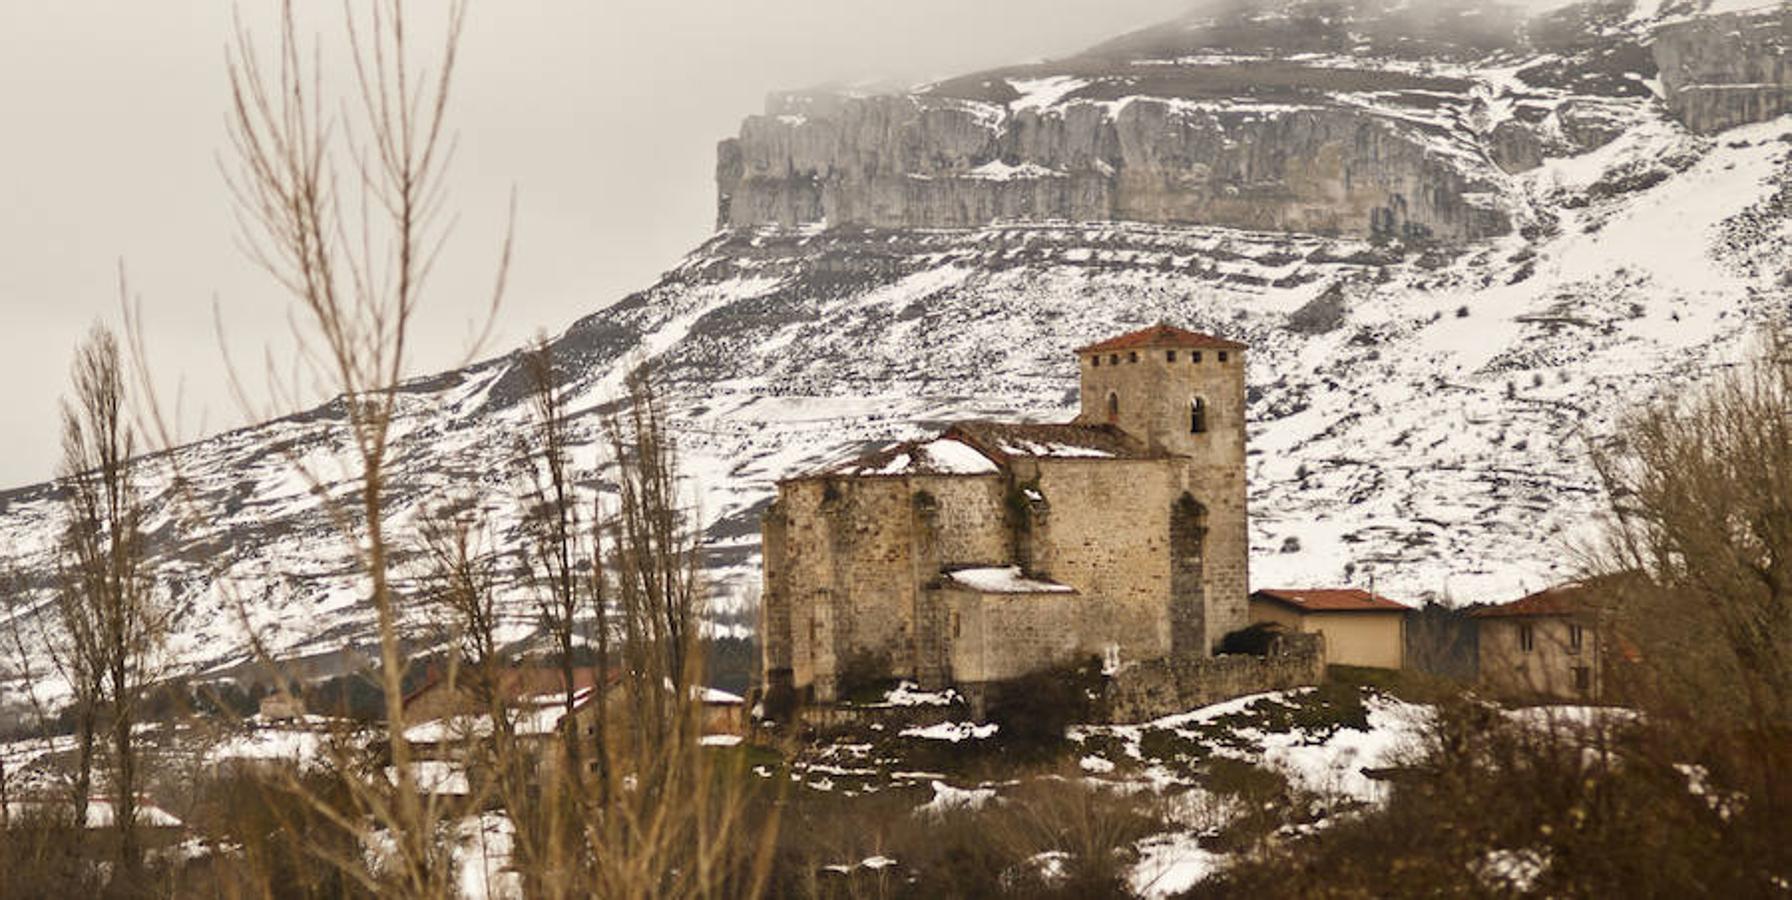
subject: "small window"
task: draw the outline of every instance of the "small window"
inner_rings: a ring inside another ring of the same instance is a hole
[[[1570,637],[1570,648],[1575,651],[1582,649],[1583,643],[1583,629],[1580,624],[1570,625],[1569,639]]]
[[[1093,367],[1099,367],[1101,364],[1101,360],[1099,355],[1095,355],[1091,357],[1091,363]]]
[[[1199,351],[1191,351],[1191,362],[1198,364],[1202,362],[1202,353]]]
[[[1533,629],[1530,624],[1522,624],[1519,628],[1519,641],[1520,647],[1523,652],[1532,652],[1534,648],[1534,638]]]
[[[957,638],[962,636],[962,624],[960,614],[955,611],[951,615],[952,633],[953,637]]]
[[[1577,691],[1586,692],[1591,689],[1591,668],[1587,666],[1575,666],[1573,670],[1574,686]]]
[[[1166,353],[1166,358],[1167,362],[1174,363],[1176,360],[1176,350],[1168,350]]]
[[[1206,402],[1203,398],[1196,398],[1191,401],[1190,408],[1190,432],[1194,434],[1201,434],[1206,432],[1208,427]]]
[[[1108,398],[1107,409],[1108,422],[1111,424],[1117,423],[1119,412],[1119,405],[1118,398],[1116,393],[1110,393]]]
[[[1137,363],[1139,359],[1137,351],[1130,351],[1128,355],[1129,359],[1127,360],[1131,363]]]
[[[1120,361],[1120,357],[1118,353],[1110,354],[1110,361],[1109,359],[1111,365],[1118,365]]]
[[[1218,362],[1223,363],[1228,362],[1229,356],[1228,351],[1218,351]]]

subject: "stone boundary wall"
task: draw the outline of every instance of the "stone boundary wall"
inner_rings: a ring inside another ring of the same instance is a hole
[[[1106,690],[1106,707],[1110,723],[1143,722],[1246,695],[1320,684],[1324,674],[1323,638],[1317,634],[1296,634],[1281,636],[1266,656],[1230,655],[1207,658],[1173,658],[1144,661],[1127,666],[1109,678]]]

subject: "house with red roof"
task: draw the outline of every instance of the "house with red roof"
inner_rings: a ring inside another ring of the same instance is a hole
[[[1223,636],[1247,625],[1245,344],[1162,324],[1074,350],[1081,386],[1080,413],[1069,423],[962,421],[929,438],[901,443],[785,478],[764,520],[763,668],[768,693],[787,689],[816,702],[834,702],[859,682],[910,678],[926,689],[992,683],[1100,656],[1115,667],[1134,661],[1208,657]]]
[[[1470,612],[1477,625],[1479,684],[1490,693],[1510,697],[1594,701],[1606,698],[1609,665],[1617,660],[1637,657],[1634,648],[1608,632],[1601,617],[1597,583],[1575,582],[1550,587],[1506,603],[1484,607]]]
[[[1325,664],[1398,669],[1405,667],[1406,622],[1410,607],[1361,589],[1259,589],[1250,595],[1250,616],[1252,623],[1267,623],[1291,632],[1322,635]]]

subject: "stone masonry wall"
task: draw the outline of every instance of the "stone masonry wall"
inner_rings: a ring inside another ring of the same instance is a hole
[[[1050,593],[1008,594],[985,594],[954,590],[941,592],[951,613],[951,674],[954,682],[972,684],[1011,679],[1056,666],[1075,663],[1101,653],[1100,645],[1089,640],[1099,630],[1090,626],[1105,613],[1105,606],[1078,594]]]
[[[1150,659],[1170,653],[1168,611],[1170,591],[1169,526],[1172,498],[1171,464],[1162,460],[1048,459],[1038,461],[1038,487],[1053,510],[1038,561],[1043,575],[1080,590],[1092,607],[1100,607],[1087,618],[1088,642],[1096,647],[1117,644],[1123,659]]]
[[[1187,458],[1178,468],[1178,486],[1165,500],[1165,515],[1184,491],[1207,510],[1199,598],[1205,609],[1201,617],[1205,643],[1209,649],[1228,633],[1248,625],[1248,507],[1246,475],[1246,351],[1209,349],[1148,348],[1111,354],[1081,354],[1082,406],[1079,420],[1090,424],[1106,422],[1109,395],[1119,400],[1119,427],[1143,438],[1151,449]],[[1191,402],[1198,397],[1205,403],[1205,431],[1193,433]]]
[[[924,628],[928,613],[921,587],[938,576],[940,562],[970,556],[962,561],[991,565],[1004,564],[1008,546],[1002,523],[1002,480],[994,475],[976,477],[803,479],[781,484],[778,504],[765,529],[767,569],[761,622],[767,636],[764,663],[768,684],[775,669],[789,668],[793,688],[813,688],[818,700],[833,700],[840,677],[856,669],[918,678],[917,645],[938,640]],[[917,492],[933,497],[927,560],[919,559]]]
[[[1105,698],[1110,722],[1118,723],[1147,721],[1245,695],[1319,684],[1324,674],[1322,641],[1315,635],[1293,635],[1283,638],[1281,645],[1268,656],[1223,656],[1204,659],[1172,658],[1145,661],[1126,666],[1109,679]]]

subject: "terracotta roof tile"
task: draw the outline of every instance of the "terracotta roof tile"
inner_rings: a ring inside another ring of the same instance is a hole
[[[1519,617],[1526,616],[1557,616],[1570,615],[1584,611],[1584,603],[1587,598],[1588,587],[1580,583],[1569,583],[1550,587],[1509,602],[1485,607],[1472,611],[1470,615],[1477,618]]]
[[[1407,612],[1410,608],[1402,604],[1360,589],[1260,589],[1251,595],[1253,599],[1262,599],[1275,601],[1304,612]]]
[[[1080,348],[1077,353],[1104,352],[1148,348],[1178,348],[1232,350],[1247,350],[1249,345],[1210,335],[1191,331],[1161,323],[1154,326],[1122,335]]]

